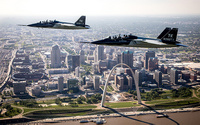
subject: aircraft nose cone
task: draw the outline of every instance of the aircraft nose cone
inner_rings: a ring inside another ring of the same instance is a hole
[[[90,43],[95,44],[99,44],[99,45],[104,43],[102,42],[104,41],[100,40],[98,41],[94,41]]]
[[[35,24],[30,24],[28,25],[27,26],[33,27],[37,25]]]
[[[30,24],[26,26],[31,26],[29,27],[33,26],[33,24]]]

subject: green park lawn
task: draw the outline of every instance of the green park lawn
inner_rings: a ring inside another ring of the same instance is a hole
[[[115,102],[117,103],[112,102],[114,103],[105,103],[105,107],[106,106],[110,108],[120,108],[133,107],[140,106],[140,105],[136,103],[138,102]]]

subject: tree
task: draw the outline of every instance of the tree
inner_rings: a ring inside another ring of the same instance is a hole
[[[92,104],[92,103],[91,99],[88,98],[86,102],[88,104]]]
[[[77,103],[79,104],[83,104],[83,103],[80,97],[78,98],[77,99]]]
[[[56,104],[61,105],[62,102],[61,102],[60,98],[56,98],[55,101]]]

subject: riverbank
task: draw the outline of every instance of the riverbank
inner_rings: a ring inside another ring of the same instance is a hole
[[[135,116],[148,115],[156,114],[171,113],[175,113],[192,112],[200,112],[200,107],[196,108],[188,108],[176,109],[160,110],[145,111],[129,112],[121,112],[109,114],[99,115],[91,115],[79,116],[69,117],[55,118],[39,120],[31,122],[32,123],[56,123],[70,121],[76,121],[78,122],[79,120],[86,119],[91,119],[100,117],[102,118],[106,118],[123,117]]]

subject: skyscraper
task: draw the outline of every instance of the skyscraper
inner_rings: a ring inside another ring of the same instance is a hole
[[[58,79],[58,88],[59,92],[62,92],[63,90],[63,88],[64,84],[63,86],[64,81],[64,77],[62,76],[61,75]]]
[[[155,52],[153,51],[146,51],[145,56],[145,69],[148,69],[148,61],[150,57],[155,57]]]
[[[61,66],[61,61],[60,54],[60,50],[58,45],[54,45],[53,47],[52,45],[51,58],[51,68],[60,68]]]
[[[83,50],[80,50],[80,63],[83,64],[85,63],[85,54]]]
[[[76,56],[72,56],[72,71],[75,71],[75,68],[78,66],[80,66],[80,55],[74,55]]]
[[[178,84],[178,71],[176,69],[172,68],[171,67],[170,74],[170,79],[171,83],[176,84]]]
[[[66,58],[66,62],[65,60],[67,68],[70,70],[72,69],[72,55],[68,55]]]
[[[139,86],[141,86],[143,81],[143,75],[141,71],[137,70],[135,72],[135,76],[136,80],[134,81],[138,82],[136,84],[138,83]]]
[[[97,49],[97,59],[98,61],[103,60],[104,60],[104,46],[99,46],[98,44]]]
[[[95,76],[94,79],[93,84],[94,82],[94,89],[95,91],[99,91],[99,81],[100,83],[99,77]]]
[[[160,87],[162,84],[162,72],[158,70],[156,70],[155,73],[155,80],[158,87]]]
[[[156,57],[149,57],[148,64],[148,70],[150,71],[154,71],[152,70],[158,69],[158,58]]]
[[[115,86],[120,90],[125,90],[132,89],[133,85],[133,78],[130,76],[126,74],[122,73],[118,75],[115,75],[114,80],[115,82]]]
[[[123,52],[122,53],[121,58],[121,62],[126,64],[132,68],[133,66],[133,52],[127,50]]]

